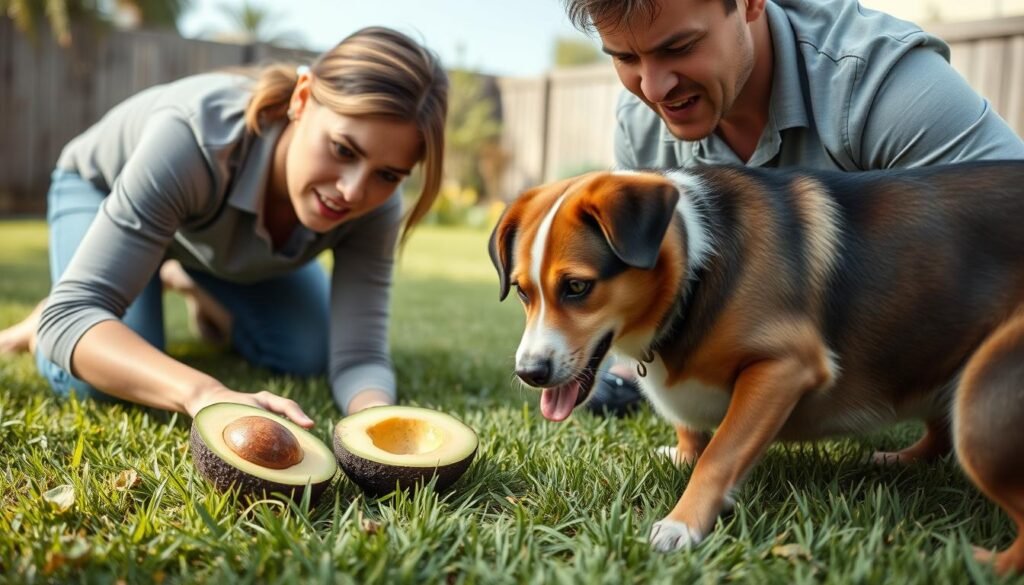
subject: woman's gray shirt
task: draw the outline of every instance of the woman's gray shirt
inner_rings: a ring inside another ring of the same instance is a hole
[[[166,258],[175,258],[188,268],[200,270],[230,282],[249,283],[287,273],[315,259],[323,250],[332,250],[329,380],[336,400],[342,408],[357,391],[377,387],[395,396],[395,380],[388,347],[389,301],[395,245],[401,221],[401,199],[398,191],[378,209],[322,235],[298,225],[282,248],[275,250],[262,220],[267,180],[275,144],[285,124],[268,127],[258,136],[245,130],[244,111],[251,95],[251,78],[234,74],[218,73],[194,76],[143,91],[115,107],[95,125],[65,146],[56,167],[76,173],[109,194],[64,274],[53,288],[38,329],[38,351],[69,372],[72,352],[84,333],[102,320],[120,319]]]

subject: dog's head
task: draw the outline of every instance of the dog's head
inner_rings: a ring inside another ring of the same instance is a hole
[[[611,347],[649,344],[661,318],[672,304],[684,270],[685,256],[678,230],[670,230],[679,200],[679,189],[673,182],[658,174],[605,172],[586,175],[534,188],[512,203],[500,219],[491,236],[490,254],[500,278],[500,297],[502,301],[513,288],[526,308],[526,328],[516,354],[516,373],[525,384],[544,388],[540,406],[545,418],[561,421],[588,397],[599,365]]]

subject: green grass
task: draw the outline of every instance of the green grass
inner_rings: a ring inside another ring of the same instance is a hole
[[[57,582],[362,583],[715,583],[930,583],[999,582],[970,559],[970,543],[1004,548],[1015,534],[1009,520],[968,482],[953,461],[898,469],[872,467],[863,461],[874,447],[896,448],[912,440],[920,428],[908,424],[869,439],[773,447],[742,488],[735,511],[721,519],[714,534],[694,551],[665,555],[650,552],[646,539],[650,526],[674,505],[690,474],[651,456],[654,449],[673,440],[671,428],[647,410],[624,420],[599,419],[579,412],[561,425],[543,421],[537,411],[537,396],[513,383],[511,369],[522,320],[517,302],[497,303],[497,281],[486,257],[486,233],[425,228],[412,239],[403,257],[395,293],[392,341],[402,401],[454,412],[479,432],[481,443],[477,460],[449,494],[428,490],[369,501],[342,476],[321,506],[259,502],[249,505],[212,490],[194,470],[187,446],[188,418],[123,406],[55,400],[37,375],[30,357],[0,358],[0,581],[23,583]],[[188,338],[179,301],[169,302],[170,352],[239,388],[272,390],[298,399],[318,422],[315,433],[326,440],[338,417],[324,382],[275,377]],[[47,289],[45,228],[38,222],[0,222],[0,327],[18,320]],[[61,485],[73,488],[74,503],[63,512],[41,495]]]

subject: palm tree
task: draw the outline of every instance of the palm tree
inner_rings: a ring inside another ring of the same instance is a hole
[[[277,30],[275,23],[281,21],[281,15],[270,8],[253,3],[248,0],[244,0],[238,5],[223,3],[219,6],[219,10],[231,23],[232,29],[225,32],[214,34],[215,37],[226,38],[239,42],[248,43],[260,42],[299,48],[303,47],[306,43],[302,35],[295,31],[287,31]]]
[[[140,17],[140,26],[147,28],[162,28],[177,31],[177,22],[179,18],[191,4],[191,0],[117,0],[117,4],[124,9],[135,9]]]
[[[0,10],[14,21],[15,25],[26,34],[34,35],[41,24],[47,22],[54,36],[60,45],[67,47],[72,43],[71,27],[74,22],[108,22],[112,16],[109,12],[109,4],[98,0],[0,0]],[[177,29],[177,20],[187,7],[191,0],[115,0],[116,9],[132,11],[136,16],[137,25],[145,27]]]

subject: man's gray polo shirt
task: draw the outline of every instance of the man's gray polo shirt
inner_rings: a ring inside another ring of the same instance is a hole
[[[774,74],[767,125],[747,165],[770,167],[796,166],[847,171],[918,166],[976,159],[1024,158],[1024,143],[948,63],[949,49],[943,42],[910,23],[860,6],[855,0],[770,0],[765,7],[774,50]],[[717,134],[692,142],[678,140],[670,134],[656,113],[635,96],[625,91],[618,104],[615,144],[616,165],[625,168],[670,168],[709,164],[744,164]]]

